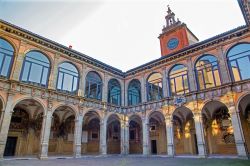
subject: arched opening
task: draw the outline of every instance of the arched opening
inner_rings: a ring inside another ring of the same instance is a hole
[[[82,135],[82,153],[85,154],[99,154],[100,150],[100,119],[99,115],[95,112],[93,111],[89,111],[91,112],[86,113],[83,120]]]
[[[154,73],[152,74],[151,74],[147,80],[147,95],[148,101],[153,101],[162,99],[163,95],[162,82],[162,75],[159,73]]]
[[[108,103],[114,104],[117,105],[121,105],[121,87],[119,82],[117,82],[119,81],[115,79],[111,79],[108,84]]]
[[[128,86],[128,103],[129,107],[131,105],[136,105],[140,103],[141,103],[141,84],[139,80],[135,79],[134,79],[131,81],[130,82]]]
[[[221,85],[220,74],[219,72],[218,61],[216,57],[208,54],[209,55],[204,55],[198,59],[198,60],[195,65],[195,67],[197,82],[198,88],[201,90],[205,89],[210,88]]]
[[[230,115],[228,111],[228,108],[222,103],[218,101],[212,101],[210,102],[209,102],[204,106],[202,110],[203,124],[205,139],[207,154],[214,155],[235,155],[237,154],[234,136],[232,124]]]
[[[193,117],[193,113],[188,108],[184,107],[180,107],[175,110],[173,114],[173,124],[174,142],[175,154],[178,155],[193,155],[198,154],[197,140],[196,138],[195,123]]]
[[[181,64],[177,64],[170,70],[169,75],[169,79],[171,94],[173,96],[178,95],[185,94],[189,92],[189,87],[188,72],[187,67]]]
[[[4,156],[31,156],[38,155],[40,151],[40,137],[43,119],[43,116],[44,110],[41,104],[38,102],[32,99],[25,99],[16,104],[16,105],[13,110],[13,111],[9,128],[7,140],[5,148]]]
[[[240,112],[240,119],[243,132],[246,145],[247,149],[248,155],[250,155],[250,94],[249,94],[245,96],[240,100],[238,108]]]
[[[110,154],[120,154],[121,152],[121,129],[120,120],[118,116],[116,115],[112,115],[108,118],[107,123],[107,153]]]
[[[73,155],[74,136],[75,120],[75,116],[74,112],[70,107],[66,106],[59,106],[54,112],[52,116],[51,128],[50,133],[49,142],[49,146],[48,151],[49,155]]]
[[[140,117],[136,115],[135,115],[130,118],[129,127],[129,154],[142,154],[143,150],[143,144],[142,127],[142,121]]]
[[[149,145],[150,153],[155,155],[159,154],[166,154],[167,152],[167,142],[166,127],[165,120],[163,114],[159,112],[153,112],[149,117]]]
[[[103,86],[101,77],[100,76],[97,72],[93,71],[91,71],[87,74],[86,79],[85,92],[85,96],[88,98],[90,98],[100,100],[102,99],[102,86]]]

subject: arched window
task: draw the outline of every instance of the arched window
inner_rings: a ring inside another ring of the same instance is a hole
[[[133,80],[129,83],[128,88],[128,105],[136,105],[140,103],[141,103],[141,85],[139,80]]]
[[[86,84],[85,91],[85,95],[87,98],[91,98],[99,100],[101,100],[102,96],[102,81],[100,76],[96,72],[92,71],[88,73],[86,77]]]
[[[0,39],[0,75],[1,77],[5,77],[8,78],[10,74],[11,67],[12,61],[14,54],[14,49],[10,43],[5,40],[1,38]]]
[[[36,51],[31,51],[27,53],[24,60],[23,65],[21,76],[21,81],[31,83],[36,84],[40,86],[45,86],[46,88],[47,84],[49,75],[50,67],[50,63],[48,59],[45,55],[40,52]]]
[[[198,87],[200,90],[217,86],[221,85],[220,76],[218,66],[217,58],[211,55],[205,55],[198,59],[198,60],[196,63],[195,68],[197,81]]]
[[[119,83],[116,79],[111,79],[108,84],[108,103],[109,103],[117,105],[121,105],[121,87]]]
[[[187,67],[183,66],[185,65],[178,64],[180,65],[176,65],[170,70],[169,75],[169,79],[171,90],[171,95],[179,95],[184,94],[189,92],[189,87],[188,76]]]
[[[78,71],[74,65],[70,63],[66,62],[60,64],[58,68],[58,72],[57,89],[60,90],[70,92],[76,92],[78,89],[79,75]]]
[[[155,74],[151,74],[147,81],[147,93],[148,101],[151,101],[158,100],[162,99],[163,95],[162,84],[162,75],[159,73],[153,73]]]
[[[238,81],[248,79],[250,78],[250,44],[245,43],[243,44],[239,44],[231,48],[228,53],[227,56],[228,63],[231,75],[232,76],[234,81]]]

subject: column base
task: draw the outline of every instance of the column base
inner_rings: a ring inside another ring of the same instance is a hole
[[[48,158],[48,156],[39,156],[37,157],[41,160],[47,160]]]

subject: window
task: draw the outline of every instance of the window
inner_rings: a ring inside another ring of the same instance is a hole
[[[196,63],[195,68],[197,81],[198,87],[201,90],[217,86],[221,85],[220,76],[218,66],[217,58],[211,55],[203,55]]]
[[[70,63],[66,62],[65,62],[61,64],[60,64],[58,68],[58,73],[57,88],[58,90],[62,90],[63,91],[75,93],[78,89],[79,76],[78,71],[74,65]]]
[[[228,53],[227,56],[228,63],[231,75],[234,81],[238,81],[248,79],[250,78],[250,71],[249,73],[250,67],[250,44],[245,43],[243,44],[239,44],[231,48]]]
[[[185,65],[178,64],[180,65],[176,65],[170,70],[169,75],[169,79],[171,91],[171,95],[179,95],[184,94],[189,92],[189,87],[188,76],[187,67],[183,66]]]
[[[11,67],[12,61],[14,54],[14,49],[10,43],[5,40],[1,38],[0,39],[0,77],[4,77],[9,78],[10,74]]]
[[[102,96],[102,82],[101,78],[96,72],[92,71],[88,73],[86,77],[86,80],[85,95],[88,99],[89,98],[100,100],[101,100]]]
[[[141,86],[139,80],[133,80],[129,83],[128,88],[128,105],[135,105],[141,103]]]
[[[116,105],[120,105],[121,103],[121,87],[119,83],[116,79],[111,79],[108,84],[108,103],[114,104]]]
[[[31,51],[26,54],[23,64],[22,72],[21,77],[21,81],[39,85],[39,86],[43,86],[45,87],[47,86],[50,69],[50,63],[48,59],[45,55],[40,52],[36,51]]]
[[[155,73],[151,75],[150,76],[147,81],[147,88],[148,92],[147,93],[148,101],[151,101],[158,100],[162,99],[163,95],[162,84],[162,77],[160,73]]]

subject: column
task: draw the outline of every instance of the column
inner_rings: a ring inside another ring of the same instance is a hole
[[[167,139],[167,150],[168,156],[173,157],[174,157],[174,143],[173,138],[174,140],[173,127],[173,123],[171,119],[170,115],[167,115],[165,118],[166,127]]]
[[[107,102],[107,97],[108,89],[107,85],[108,87],[108,78],[107,73],[104,73],[103,87],[101,88],[103,88],[102,91],[102,100],[103,102]]]
[[[40,141],[41,139],[40,143],[41,141],[40,149],[40,153],[39,158],[42,159],[47,159],[48,157],[48,152],[49,140],[51,127],[52,117],[52,111],[51,109],[47,109],[46,114],[44,115],[42,128],[41,131],[41,136]]]
[[[27,43],[24,41],[22,39],[20,45],[17,56],[15,60],[12,78],[9,78],[17,81],[19,81],[19,79],[23,63],[25,55],[26,47]]]
[[[168,87],[167,82],[168,82],[166,73],[166,69],[164,67],[162,70],[163,75],[162,79],[163,89],[163,96],[164,98],[169,96],[168,93]]]
[[[189,58],[188,58],[187,62],[188,74],[188,78],[189,82],[190,92],[195,91],[197,90],[195,73],[194,68],[191,57]]]
[[[247,158],[247,152],[246,150],[244,137],[241,125],[240,119],[239,110],[237,112],[234,105],[230,105],[229,110],[229,111],[231,118],[233,128],[234,132],[234,136],[236,145],[237,151],[239,157]]]
[[[80,96],[84,97],[85,95],[86,78],[87,72],[86,73],[87,69],[85,64],[82,64],[82,70],[80,74],[79,86],[78,95],[79,96]]]
[[[106,155],[107,153],[107,137],[106,139],[107,135],[107,123],[103,118],[100,123],[100,152],[102,155]]]
[[[224,84],[231,82],[230,77],[230,76],[227,65],[226,55],[224,55],[223,51],[223,47],[221,46],[217,48],[218,56],[219,54],[218,59],[218,63],[220,71],[221,77],[221,83]]]
[[[129,152],[129,127],[128,122],[125,118],[125,120],[121,122],[121,154],[127,155]]]
[[[54,60],[51,65],[51,72],[49,77],[48,88],[49,89],[56,89],[57,84],[56,86],[56,84],[58,71],[58,63],[60,56],[60,55],[56,53],[54,57]]]
[[[149,155],[149,125],[146,117],[145,116],[142,120],[143,130],[143,155]]]
[[[199,112],[198,112],[194,114],[195,128],[197,141],[198,151],[198,155],[201,157],[205,157],[206,155],[205,144],[205,140],[203,127],[202,114]]]
[[[146,102],[147,100],[147,96],[146,85],[146,81],[144,77],[144,74],[141,79],[141,99],[142,103]]]
[[[81,156],[81,142],[82,130],[83,116],[81,115],[80,114],[75,122],[74,140],[74,157],[76,158],[80,158]]]
[[[7,139],[9,128],[9,126],[10,124],[13,111],[12,109],[13,99],[13,95],[11,94],[9,94],[5,109],[3,116],[2,123],[2,125],[0,127],[0,160],[3,159],[4,152]]]
[[[169,71],[169,67],[168,69],[165,69],[165,73],[166,87],[166,97],[172,96],[171,95],[171,91],[170,93],[171,90],[169,89],[171,89],[168,75]]]

